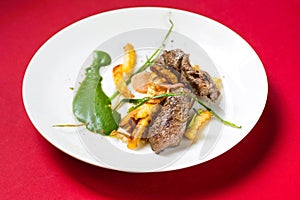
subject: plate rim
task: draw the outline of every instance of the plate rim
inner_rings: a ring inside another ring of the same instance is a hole
[[[143,9],[150,10],[160,10],[164,12],[168,11],[173,12],[178,12],[205,18],[211,22],[215,23],[229,30],[246,42],[257,57],[261,63],[266,85],[266,92],[263,104],[263,106],[258,115],[259,116],[255,121],[252,127],[245,135],[241,140],[228,149],[222,153],[218,155],[203,162],[197,163],[191,165],[185,166],[180,166],[173,169],[162,170],[156,171],[145,171],[139,173],[156,172],[161,172],[177,170],[186,168],[201,164],[216,158],[225,153],[234,147],[243,140],[251,131],[254,128],[261,117],[266,105],[268,97],[268,80],[266,72],[263,63],[255,50],[247,40],[230,28],[215,20],[198,13],[193,12],[185,10],[175,8],[157,7],[149,7],[133,7],[110,10],[102,12],[86,17],[75,22],[69,25],[64,27],[55,33],[46,40],[38,49],[34,54],[30,60],[27,66],[23,77],[22,86],[22,98],[24,107],[27,114],[31,122],[36,130],[50,143],[61,151],[72,157],[84,162],[95,166],[118,171],[123,171],[125,170],[120,170],[106,166],[99,165],[99,161],[94,161],[94,159],[83,158],[65,149],[65,147],[58,144],[51,140],[36,123],[30,109],[29,103],[27,102],[25,89],[30,71],[32,67],[34,60],[37,59],[40,53],[50,42],[60,35],[65,31],[74,27],[85,21],[92,20],[100,15],[108,15],[112,14],[116,12],[129,12]],[[136,171],[124,171],[126,172],[134,172]]]

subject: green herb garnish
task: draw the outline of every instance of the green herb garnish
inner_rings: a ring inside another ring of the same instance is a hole
[[[78,120],[79,121],[86,125],[87,129],[93,132],[100,133],[105,135],[109,135],[112,131],[118,129],[118,124],[116,119],[119,118],[119,113],[111,109],[111,101],[107,95],[103,92],[101,82],[103,78],[102,77],[99,72],[100,68],[108,65],[111,63],[111,59],[109,55],[105,52],[101,51],[93,51],[93,58],[94,56],[93,62],[90,67],[87,68],[85,74],[85,78],[82,82],[73,100],[73,113]]]

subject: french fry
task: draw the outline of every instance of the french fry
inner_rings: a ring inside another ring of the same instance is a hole
[[[113,77],[116,88],[119,92],[122,95],[127,98],[133,98],[134,96],[130,91],[127,86],[124,74],[125,75],[128,77],[131,75],[134,69],[136,61],[136,54],[133,45],[132,45],[129,43],[124,46],[124,59],[123,64],[120,64],[114,67],[113,70]]]
[[[210,121],[212,115],[207,109],[206,111],[200,112],[193,120],[189,126],[184,134],[187,138],[194,141],[195,142],[199,137],[201,133],[201,129],[206,125],[208,121]]]
[[[222,88],[222,80],[223,79],[214,77],[212,78],[218,89],[219,90],[223,89]]]
[[[122,95],[127,98],[133,98],[134,96],[130,91],[127,86],[126,82],[123,76],[123,66],[124,65],[120,64],[114,67],[112,73],[113,71],[113,77],[116,88],[119,92]]]
[[[128,77],[132,74],[134,67],[136,63],[136,53],[132,44],[128,43],[124,46],[124,54],[125,52],[124,58],[123,65],[122,69],[123,71],[127,76]]]
[[[137,121],[137,125],[135,126],[133,131],[131,134],[130,140],[128,140],[127,147],[130,149],[136,149],[139,145],[139,144],[144,132],[145,132],[147,127],[151,121],[153,116],[160,110],[160,106],[156,104],[151,104],[145,103],[147,104],[144,104],[135,110],[128,114],[130,117],[136,121]]]
[[[150,116],[148,116],[145,118],[140,119],[137,125],[132,134],[132,136],[130,140],[128,142],[127,147],[130,149],[136,149],[138,146],[142,136],[146,129],[150,121]]]

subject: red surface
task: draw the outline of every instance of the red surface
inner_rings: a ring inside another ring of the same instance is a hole
[[[280,1],[254,0],[250,1],[230,0],[211,0],[193,1],[169,0],[165,1],[151,0],[142,1],[138,0],[109,1],[95,0],[74,0],[70,1],[52,0],[12,0],[8,1],[0,1],[0,108],[1,112],[0,169],[0,199],[149,199],[160,198],[175,199],[295,199],[300,196],[300,152],[299,105],[299,84],[300,4],[299,0]],[[262,116],[257,125],[244,140],[228,152],[219,157],[198,166],[172,172],[148,174],[132,174],[113,171],[91,166],[66,155],[46,141],[34,128],[27,116],[22,103],[21,89],[23,75],[30,60],[39,47],[56,32],[76,21],[100,12],[120,8],[145,5],[150,6],[161,6],[182,9],[198,13],[216,20],[231,28],[245,38],[256,51],[264,64],[269,82],[269,92],[267,104]]]

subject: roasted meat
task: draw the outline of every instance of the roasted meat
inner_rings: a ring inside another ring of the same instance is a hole
[[[191,97],[184,95],[178,96],[167,97],[163,105],[162,106],[161,111],[155,119],[150,128],[148,134],[149,142],[153,151],[156,153],[158,153],[165,149],[165,148],[179,145],[181,141],[186,128],[186,126],[189,116],[188,114],[193,105],[194,101]],[[171,91],[175,93],[180,92],[190,92],[185,88],[180,88],[173,91]]]
[[[215,83],[211,77],[206,71],[200,70],[195,70],[191,65],[189,59],[189,55],[185,54],[182,59],[181,66],[181,76],[185,78],[188,82],[193,90],[194,94],[201,96],[204,96],[208,98],[213,102],[217,101],[220,95],[220,92],[217,87]]]
[[[165,66],[154,63],[155,64],[151,66],[150,69],[153,73],[155,73],[158,77],[163,78],[167,81],[166,82],[174,84],[174,83],[178,83],[178,78],[174,72],[172,72],[172,69],[169,69]]]
[[[182,50],[178,49],[173,50],[167,51],[165,50],[161,56],[162,56],[164,61],[165,65],[176,70],[176,71],[181,72],[181,65],[182,59],[185,54]]]
[[[216,102],[220,96],[220,92],[216,85],[209,74],[202,70],[198,70],[191,66],[189,58],[189,55],[184,53],[181,49],[174,49],[176,50],[164,51],[158,60],[158,64],[159,63],[167,69],[172,69],[177,71],[180,75],[180,82],[182,82],[192,89],[193,93],[200,96],[206,97],[212,101],[212,102]]]

